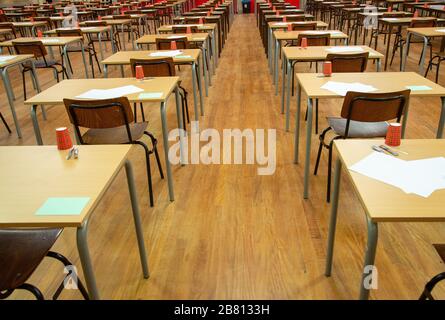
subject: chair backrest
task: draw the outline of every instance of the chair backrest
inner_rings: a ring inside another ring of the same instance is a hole
[[[307,31],[316,30],[317,26],[317,22],[306,22],[302,23],[292,24],[292,30],[295,31]]]
[[[63,229],[0,229],[0,298],[5,298],[15,289],[24,283],[31,275],[54,244]],[[12,291],[7,293],[3,297],[1,291]]]
[[[408,101],[411,90],[404,90],[402,91],[383,93],[377,93],[347,92],[343,104],[341,112],[341,117],[347,119],[345,134],[346,138],[348,135],[349,125],[351,120],[365,122],[377,122],[395,120],[399,123],[405,107],[405,106]]]
[[[12,42],[14,49],[17,54],[31,54],[36,58],[44,57],[48,54],[47,53],[46,49],[41,40],[33,41],[24,41],[16,40]]]
[[[272,16],[267,18],[268,22],[279,22],[283,21],[283,17],[279,16]]]
[[[129,14],[125,14],[123,15],[115,15],[114,14],[113,19],[117,20],[122,19],[131,19],[131,15]]]
[[[343,72],[364,72],[366,69],[369,53],[367,52],[360,53],[344,54],[331,53],[326,56],[326,61],[331,61],[332,65],[332,72],[336,73]]]
[[[187,31],[187,26],[173,26],[172,28],[172,32],[175,33],[186,33]],[[192,33],[198,33],[199,31],[198,26],[190,26],[190,29]]]
[[[157,38],[155,39],[156,43],[156,46],[157,50],[170,50],[171,48],[171,42],[175,41],[177,49],[188,49],[189,47],[189,43],[187,39],[187,37],[179,37],[177,38],[169,38],[171,39],[165,38]]]
[[[410,23],[410,28],[414,28],[429,27],[435,27],[437,23],[437,19],[433,18],[435,19],[412,19]]]
[[[128,98],[124,97],[117,98],[100,100],[84,100],[64,99],[64,103],[71,122],[74,126],[81,143],[83,144],[82,138],[79,127],[95,129],[106,129],[126,126],[129,142],[133,142],[129,125],[134,119],[133,113]]]
[[[78,36],[83,36],[82,32],[80,28],[76,28],[72,29],[56,29],[57,36],[61,37]]]
[[[301,46],[301,39],[306,37],[307,41],[307,45],[310,46],[328,46],[330,43],[330,34],[328,33],[313,34],[307,33],[300,33],[298,36],[297,42],[297,46]]]
[[[144,72],[144,76],[149,77],[167,77],[176,75],[173,59],[169,57],[164,58],[150,59],[130,59],[130,64],[133,76],[133,78],[136,74],[136,66],[142,66]]]
[[[292,16],[292,15],[290,16],[286,16],[286,21],[289,22],[305,21],[305,16],[300,15],[296,15]]]

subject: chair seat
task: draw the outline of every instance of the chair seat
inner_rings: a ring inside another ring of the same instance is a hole
[[[120,127],[105,129],[90,129],[82,135],[83,142],[86,144],[122,144],[129,143],[128,135],[126,130],[126,126],[120,126]],[[140,123],[135,123],[129,124],[131,134],[133,141],[138,140],[142,137],[148,125],[148,122],[142,122]]]
[[[58,62],[56,60],[52,59],[46,59],[46,64],[44,60],[35,60],[34,63],[36,68],[44,68],[50,66],[52,66],[58,64]],[[29,64],[29,68],[31,65],[32,64]]]
[[[382,137],[386,136],[388,126],[388,122],[362,122],[350,120],[348,136],[350,138],[367,138]],[[327,120],[329,125],[336,134],[341,136],[345,136],[345,131],[346,127],[347,119],[335,117],[328,117]]]

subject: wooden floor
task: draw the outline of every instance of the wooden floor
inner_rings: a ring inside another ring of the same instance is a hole
[[[323,157],[319,175],[311,179],[310,200],[302,199],[303,167],[292,163],[293,134],[284,132],[284,116],[280,112],[280,97],[275,95],[254,15],[236,16],[206,102],[206,115],[200,118],[202,128],[277,129],[277,169],[273,176],[257,176],[257,165],[190,165],[173,167],[176,201],[168,201],[167,184],[154,172],[155,208],[149,208],[143,151],[135,145],[129,158],[134,163],[151,275],[147,281],[142,276],[124,172],[119,174],[93,215],[89,231],[89,244],[101,297],[108,299],[357,299],[366,240],[366,227],[364,213],[347,179],[342,182],[333,275],[329,279],[323,275],[328,230],[329,206],[325,203],[326,157]],[[431,244],[445,242],[445,223],[382,223],[377,251],[378,289],[371,292],[371,299],[417,299],[425,283],[434,275],[445,270]],[[421,99],[412,98],[407,133],[407,138],[430,138],[435,136],[439,113],[439,99]],[[21,141],[13,134],[8,136],[0,126],[0,145],[35,145],[28,108],[23,105],[20,75],[16,72],[11,75],[17,98],[16,102],[24,137]],[[28,281],[39,287],[48,299],[63,278],[62,268],[54,261],[44,261]],[[54,128],[69,124],[64,108],[60,106],[48,107],[48,121],[40,119],[45,143],[55,144]],[[68,257],[78,268],[83,278],[75,242],[75,229],[66,229],[53,248]],[[338,115],[342,103],[339,99],[320,103],[321,128],[326,126],[325,115]],[[161,140],[159,106],[147,104],[146,108],[150,121],[150,130]],[[412,45],[407,71],[416,71],[420,49],[418,45]],[[180,74],[184,85],[191,92],[190,68],[182,67]],[[45,88],[55,84],[50,73],[40,72],[40,80]],[[12,125],[10,113],[3,91],[0,109]],[[80,294],[73,290],[64,290],[61,299],[80,299]],[[76,77],[83,77],[83,68],[79,58],[73,58]],[[170,126],[175,124],[174,105],[170,104],[168,113]],[[15,293],[12,298],[32,298],[26,293]],[[437,295],[445,298],[445,287],[438,288]],[[296,72],[309,71],[309,66],[302,64]],[[316,143],[312,144],[312,165],[315,159]],[[292,99],[291,111],[295,112],[295,100]],[[397,71],[397,58],[391,70]],[[109,75],[119,77],[116,70]],[[383,53],[383,43],[378,49]],[[439,82],[445,84],[443,75]],[[371,64],[367,70],[376,68]]]

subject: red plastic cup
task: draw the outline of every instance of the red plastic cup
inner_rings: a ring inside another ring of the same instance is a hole
[[[173,50],[177,50],[177,46],[176,41],[171,41],[170,45],[170,49]]]
[[[428,8],[429,6],[426,2],[423,6],[424,8]]]
[[[332,74],[332,63],[329,61],[325,61],[323,64],[323,75],[326,77],[330,77]]]
[[[73,144],[67,127],[56,128],[56,134],[57,144],[58,150],[66,150],[72,148]]]
[[[34,22],[34,20],[35,22],[34,17],[31,16],[29,19],[30,19],[30,22]]]
[[[272,9],[275,13],[276,10],[276,7],[274,6],[273,5]]]
[[[189,26],[187,26],[186,31],[187,34],[191,34],[192,32],[191,31],[191,27]]]
[[[292,28],[292,24],[291,23],[287,25],[287,31],[293,31]]]
[[[79,28],[80,28],[80,24],[78,20],[76,23],[76,27]]]
[[[59,16],[62,17],[64,16],[63,12],[59,12]]]
[[[207,14],[207,16],[210,16],[212,11],[208,11]]]
[[[39,28],[37,31],[37,37],[39,38],[43,38],[43,33]]]
[[[143,80],[145,76],[144,75],[143,67],[141,65],[137,65],[135,69],[135,75],[137,80]]]
[[[203,19],[201,18],[199,18],[198,24],[203,24]]]
[[[285,16],[283,16],[283,22],[287,22],[287,17]]]
[[[303,37],[301,40],[301,42],[300,46],[303,48],[307,48],[308,44],[307,43],[307,38]]]
[[[98,16],[98,21],[102,21],[102,16]]]
[[[392,12],[392,7],[390,7],[392,6],[388,7],[387,12]]]
[[[401,142],[401,124],[399,123],[390,123],[388,127],[387,133],[386,135],[385,144],[389,146],[399,146]]]
[[[276,16],[279,16],[280,15],[280,11],[278,9],[276,12]]]
[[[417,18],[419,15],[418,10],[416,10],[413,15],[414,18]]]

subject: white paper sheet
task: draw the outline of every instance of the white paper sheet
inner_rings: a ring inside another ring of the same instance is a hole
[[[310,30],[312,31],[305,31],[301,33],[306,34],[328,34],[333,35],[338,34],[342,34],[342,32],[340,31],[334,31],[336,30],[332,31],[320,30],[312,30],[314,31]]]
[[[131,85],[120,87],[108,89],[93,89],[86,92],[80,95],[76,96],[76,98],[81,99],[108,99],[120,97],[127,95],[145,91],[142,89],[132,85]]]
[[[433,31],[440,32],[445,32],[445,29],[437,29]]]
[[[381,153],[374,152],[348,168],[350,170],[359,173],[368,177],[394,186],[409,194],[412,193],[424,197],[428,197],[436,190],[445,189],[445,158],[441,157],[407,161]]]
[[[41,40],[43,44],[48,43],[57,43],[61,41],[58,39],[45,39],[47,38]]]
[[[326,82],[321,88],[335,93],[341,96],[345,96],[348,91],[363,92],[372,92],[377,90],[378,89],[374,87],[369,85],[362,84],[357,82],[353,83],[350,83],[331,81]]]
[[[10,55],[8,56],[0,56],[0,63],[3,63],[15,58],[17,57],[14,55]]]
[[[183,53],[181,50],[172,50],[168,51],[156,52],[150,53],[150,56],[155,57],[173,57],[177,55],[179,55]]]
[[[364,51],[362,47],[352,46],[336,46],[338,47],[333,47],[325,50],[332,53],[336,53],[353,52],[364,52]]]
[[[272,25],[279,26],[286,26],[289,24],[286,22],[277,22]]]
[[[186,37],[187,36],[168,36],[167,39],[178,39]]]

